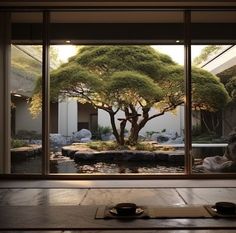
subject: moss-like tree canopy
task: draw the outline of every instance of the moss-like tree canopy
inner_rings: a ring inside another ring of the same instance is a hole
[[[128,143],[133,144],[137,143],[139,131],[143,128],[148,121],[162,115],[166,112],[175,110],[176,107],[184,103],[184,72],[183,67],[177,64],[168,56],[158,52],[149,46],[117,46],[85,46],[81,48],[76,56],[70,58],[68,63],[62,65],[51,73],[50,79],[51,89],[51,100],[56,101],[65,97],[75,97],[82,103],[86,102],[91,104],[96,108],[102,109],[109,113],[114,136],[119,144],[124,144],[124,133],[127,122],[131,122],[131,128]],[[217,77],[206,71],[194,67],[192,71],[193,109],[202,109],[212,111],[216,111],[224,107],[229,99],[228,93]],[[31,112],[34,114],[38,112],[41,101],[41,80],[39,80],[31,104]],[[115,116],[119,110],[124,111],[124,118],[120,119],[120,123],[118,129],[115,123]],[[150,111],[152,107],[156,107],[156,113],[151,116]]]

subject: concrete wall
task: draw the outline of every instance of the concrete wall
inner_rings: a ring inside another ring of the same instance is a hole
[[[58,133],[59,133],[65,136],[70,136],[75,132],[77,131],[77,121],[78,123],[77,116],[78,107],[77,104],[77,100],[72,99],[68,98],[63,102],[59,102],[58,109]]]
[[[35,131],[39,134],[43,133],[42,132],[42,117],[40,113],[39,116],[37,118],[33,119],[32,116],[29,111],[29,105],[26,100],[23,100],[19,98],[19,100],[16,100],[15,103],[16,107],[15,112],[15,129],[16,135],[19,130]]]
[[[142,132],[139,133],[144,134],[148,131],[160,131],[164,129],[167,131],[173,132],[177,132],[179,135],[183,135],[184,123],[184,109],[182,106],[177,108],[175,114],[168,112],[161,116],[153,119],[149,121],[141,131]],[[98,124],[102,126],[112,126],[110,125],[110,121],[109,114],[108,113],[104,111],[99,109],[98,112]],[[116,116],[116,119],[121,118],[124,116],[123,112],[119,111]],[[154,114],[156,111],[155,109],[151,109],[150,114],[150,116]],[[116,120],[116,124],[119,129],[119,122],[120,121]],[[130,124],[127,124],[127,130],[131,129],[130,128]]]
[[[91,114],[96,114],[97,112],[97,110],[96,109],[92,107],[93,106],[87,103],[84,104],[78,103],[78,122],[90,122],[90,118]]]
[[[216,54],[214,60],[211,61],[205,65],[202,66],[202,68],[216,75],[232,67],[236,64],[236,46],[226,46],[223,48],[223,52],[225,48],[227,50],[219,56],[217,58]],[[222,52],[221,50],[220,52]]]

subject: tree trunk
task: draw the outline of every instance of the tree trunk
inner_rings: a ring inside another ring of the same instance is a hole
[[[138,141],[138,138],[139,132],[141,128],[140,129],[139,125],[132,125],[130,132],[130,135],[128,139],[128,144],[131,145],[136,145]]]
[[[151,109],[147,107],[142,109],[143,111],[143,115],[142,113],[143,118],[138,124],[138,117],[133,118],[131,122],[131,128],[130,135],[128,141],[129,144],[132,145],[136,145],[138,141],[139,135],[140,130],[145,126],[148,121],[149,116],[148,114],[150,110]]]
[[[118,144],[121,144],[120,139],[120,137],[117,130],[115,122],[115,117],[114,113],[111,113],[110,111],[109,116],[110,114],[110,119],[113,132],[114,135]]]
[[[122,120],[120,124],[120,145],[123,145],[121,146],[125,145],[125,138],[124,140],[125,134],[124,136],[125,132],[125,128],[127,120]]]

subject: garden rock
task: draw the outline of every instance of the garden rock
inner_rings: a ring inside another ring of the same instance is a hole
[[[79,141],[81,141],[82,137],[83,138],[91,139],[92,137],[92,133],[87,129],[81,129],[81,130],[74,133],[73,134],[73,140],[74,142]]]
[[[158,141],[156,142],[163,143],[164,142],[168,142],[170,138],[168,136],[162,135],[158,135],[156,139]]]
[[[81,138],[80,142],[83,143],[87,143],[93,141],[89,138]]]
[[[236,171],[236,163],[230,160],[229,160],[224,156],[214,156],[212,157],[208,157],[204,159],[202,165],[197,166],[198,169],[202,169],[207,171],[216,172],[231,172]]]
[[[156,132],[151,135],[151,140],[153,141],[157,141],[158,143],[171,144],[179,144],[184,142],[182,141],[184,141],[182,136],[179,136],[177,132]]]
[[[110,133],[105,133],[107,134],[101,134],[101,137],[102,141],[106,141],[115,140],[115,136],[114,135]]]
[[[66,145],[68,143],[66,138],[60,134],[50,134],[50,143],[51,147],[58,147],[64,145]]]
[[[38,140],[34,139],[36,140],[31,140],[30,142],[31,144],[42,145],[42,140],[36,139]]]
[[[171,164],[180,165],[184,165],[184,158],[185,160],[184,154],[176,152],[172,153],[169,153],[169,157],[168,162]]]

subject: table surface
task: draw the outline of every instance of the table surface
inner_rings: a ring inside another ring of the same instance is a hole
[[[140,219],[127,221],[114,219],[107,220],[101,219],[95,219],[95,212],[98,206],[109,205],[114,205],[120,202],[133,202],[141,206],[175,206],[198,205],[210,205],[220,201],[227,201],[236,203],[236,188],[228,188],[224,187],[212,188],[123,188],[78,188],[78,183],[74,182],[72,188],[16,188],[9,188],[0,188],[0,230],[11,233],[15,232],[20,233],[26,232],[37,233],[41,232],[46,233],[110,233],[133,233],[137,232],[142,233],[167,233],[171,232],[178,233],[219,233],[236,232],[236,221],[232,219]],[[36,181],[31,184],[37,187],[39,183]]]
[[[101,219],[95,219],[95,214],[98,206],[19,206],[7,206],[3,207],[0,207],[0,230],[15,230],[19,229],[36,230],[61,230],[65,229],[76,230],[100,230],[111,229],[115,230],[128,229],[150,230],[159,229],[215,229],[219,228],[224,229],[236,229],[236,223],[235,219],[218,219],[210,218],[189,219],[185,218],[175,219],[137,219],[133,220],[117,219],[111,219],[107,220]]]

